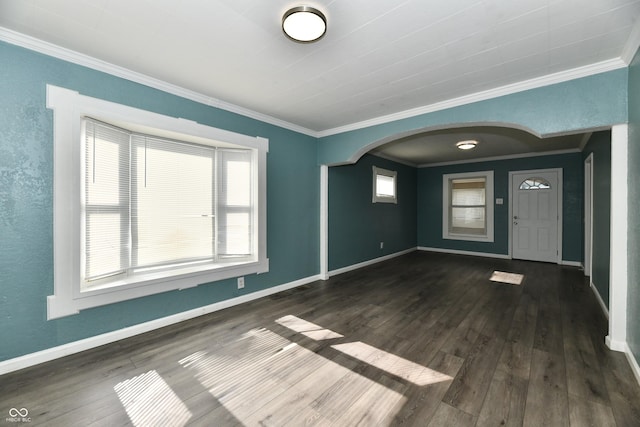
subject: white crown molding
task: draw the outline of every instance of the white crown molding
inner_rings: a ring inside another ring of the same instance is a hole
[[[412,109],[363,121],[339,127],[318,132],[319,137],[324,137],[387,123],[460,106],[529,90],[551,85],[627,67],[627,63],[622,58],[615,58],[603,61],[585,66],[559,72],[491,89]]]
[[[640,21],[637,22],[626,44],[622,57],[608,60],[496,88],[468,95],[351,124],[321,131],[315,131],[268,115],[251,110],[124,68],[6,28],[0,26],[0,40],[50,56],[138,83],[197,102],[307,135],[316,138],[320,138],[412,117],[515,93],[627,67],[640,45]]]
[[[206,105],[234,113],[313,137],[319,137],[317,132],[262,113],[257,112],[187,89],[98,59],[6,28],[0,26],[0,40],[72,63],[99,71],[156,89]]]
[[[540,152],[535,152],[498,156],[488,157],[464,160],[425,164],[417,166],[420,168],[425,168],[445,166],[461,164],[484,162],[493,161],[508,160],[522,158],[556,155],[574,153],[578,153],[582,151],[577,148],[573,149],[569,149]]]
[[[623,48],[621,55],[621,59],[628,65],[630,65],[637,52],[640,47],[640,19],[635,21],[635,23],[629,36]]]

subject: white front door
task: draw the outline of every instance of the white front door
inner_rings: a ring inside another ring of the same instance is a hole
[[[512,257],[526,260],[552,262],[559,262],[558,251],[558,234],[560,218],[558,214],[559,192],[559,171],[554,170],[514,172],[511,176],[512,192],[511,198],[512,208]]]

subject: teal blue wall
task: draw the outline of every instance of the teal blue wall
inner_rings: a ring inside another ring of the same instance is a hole
[[[329,168],[329,271],[337,269],[416,247],[416,172],[415,168],[370,155],[365,155],[356,164]],[[372,169],[373,165],[397,172],[398,204],[380,203],[372,203]],[[380,242],[384,242],[384,248],[380,250]]]
[[[582,246],[583,234],[582,223],[583,183],[582,160],[580,152],[567,154],[532,157],[424,168],[418,169],[418,246],[424,247],[479,252],[504,255],[508,255],[508,234],[511,223],[508,213],[509,199],[509,171],[552,168],[563,168],[563,174],[563,260],[578,262],[582,262]],[[478,242],[442,239],[443,174],[494,170],[494,198],[504,198],[504,205],[494,205],[494,242]]]
[[[637,212],[640,207],[640,81],[640,53],[637,53],[630,66],[629,73],[629,132],[628,165],[629,174],[628,183],[629,187],[628,208],[628,276],[627,341],[637,363],[640,364],[640,217]]]
[[[627,89],[628,79],[627,69],[617,70],[487,100],[356,130],[325,137],[319,140],[319,163],[329,165],[350,163],[356,160],[373,145],[378,145],[387,142],[401,134],[415,133],[420,130],[455,126],[460,124],[495,123],[511,124],[541,136],[606,127],[616,124],[627,122]]]
[[[609,306],[609,281],[610,259],[611,176],[611,131],[603,131],[594,133],[583,150],[583,161],[593,152],[593,204],[594,208],[593,217],[592,273],[591,280],[607,307]]]
[[[52,181],[53,177],[52,112],[45,108],[45,87],[47,83],[78,91],[83,94],[171,116],[184,118],[231,131],[268,138],[270,142],[267,173],[268,185],[268,241],[269,273],[248,276],[243,294],[319,274],[319,168],[317,164],[317,142],[314,138],[168,94],[151,88],[7,44],[0,44],[0,361],[221,301],[238,295],[234,281],[229,280],[185,290],[166,293],[83,311],[77,315],[51,321],[46,321],[46,296],[53,294],[53,242]]]

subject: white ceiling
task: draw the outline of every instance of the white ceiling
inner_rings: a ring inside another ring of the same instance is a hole
[[[311,1],[277,0],[0,0],[0,26],[215,99],[295,126],[314,134],[329,134],[355,124],[550,75],[613,60],[626,61],[625,52],[635,52],[638,29],[633,31],[640,15],[640,0],[343,0]],[[286,10],[300,3],[317,7],[328,17],[327,35],[315,44],[297,44],[282,35],[280,19]]]

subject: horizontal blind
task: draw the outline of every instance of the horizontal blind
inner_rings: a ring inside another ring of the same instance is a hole
[[[475,179],[452,180],[451,188],[452,190],[452,206],[481,206],[485,205],[485,196],[486,192],[485,187],[485,182],[484,178],[479,178]]]
[[[189,143],[134,133],[91,119],[85,119],[83,123],[85,156],[84,188],[85,222],[85,282],[139,269],[176,266],[191,262],[214,261],[220,258],[246,257],[254,252],[254,175],[253,154],[251,150],[222,148]]]
[[[470,178],[466,179],[451,180],[450,231],[459,233],[482,234],[486,231],[486,182],[484,178]]]
[[[172,264],[211,259],[215,257],[215,201],[214,197],[215,177],[215,148],[190,144],[141,135],[132,135],[131,207],[132,241],[132,266],[137,268]]]
[[[85,280],[91,280],[123,272],[127,268],[128,250],[128,228],[129,178],[128,174],[129,140],[129,133],[117,128],[86,118],[83,122],[85,129],[84,136],[85,169],[84,178],[85,227]]]
[[[250,150],[218,149],[219,176],[217,192],[218,196],[218,231],[219,235],[218,252],[221,257],[234,257],[250,255],[253,251],[253,223],[254,201],[252,184],[253,180],[252,154]]]

